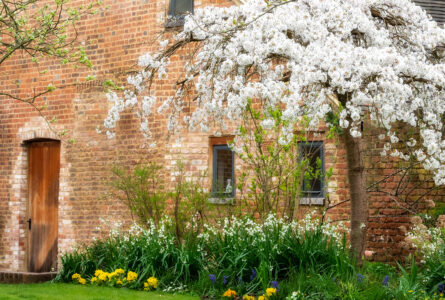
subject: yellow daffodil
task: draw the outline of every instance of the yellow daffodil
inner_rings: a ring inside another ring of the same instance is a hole
[[[126,278],[128,282],[130,282],[136,280],[138,276],[138,274],[132,271],[128,271],[127,276],[127,278]]]
[[[148,278],[147,281],[148,284],[151,288],[156,289],[158,286],[158,279],[152,276],[153,277]]]
[[[96,270],[94,275],[97,277],[101,274],[104,273],[102,270],[98,269]]]
[[[98,275],[98,279],[102,281],[107,281],[108,277],[108,273],[104,272],[103,272]]]
[[[117,269],[113,272],[118,275],[123,274],[126,272],[122,269],[120,268],[118,269]]]
[[[248,294],[244,295],[242,299],[245,300],[255,300],[255,297],[254,296],[246,295]]]
[[[98,278],[96,277],[92,277],[90,281],[92,282],[90,283],[94,283],[98,281]]]
[[[77,279],[81,278],[81,275],[77,273],[76,273],[72,275],[72,279],[75,280],[79,280]]]
[[[266,295],[269,297],[276,294],[276,288],[270,288],[266,289]]]
[[[80,284],[85,285],[86,283],[86,279],[82,278],[79,278],[78,281]]]

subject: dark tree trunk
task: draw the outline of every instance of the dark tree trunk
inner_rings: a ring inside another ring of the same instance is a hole
[[[355,138],[351,136],[349,129],[345,129],[344,138],[346,148],[348,175],[350,196],[351,210],[350,216],[351,222],[351,226],[350,239],[352,252],[357,258],[359,262],[362,258],[366,247],[368,213],[368,200],[366,184],[366,172],[363,159],[363,146],[362,148],[363,138]],[[347,107],[348,95],[342,94],[344,95],[337,95],[338,99],[332,101],[336,106],[339,102],[343,107]],[[352,120],[349,120],[351,125]]]
[[[351,204],[351,227],[350,238],[352,251],[359,261],[363,257],[366,245],[367,222],[368,216],[368,199],[366,191],[366,172],[363,161],[362,152],[362,138],[353,138],[350,134],[349,130],[346,130],[345,135],[345,141],[347,156],[347,160],[348,174]]]

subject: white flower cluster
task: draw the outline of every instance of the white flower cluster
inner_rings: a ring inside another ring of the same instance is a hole
[[[278,231],[278,239],[283,240],[290,235],[296,235],[303,238],[306,233],[315,231],[321,229],[326,236],[334,239],[340,241],[343,233],[347,231],[343,224],[333,225],[325,223],[320,225],[320,219],[315,216],[314,213],[309,213],[300,221],[295,221],[289,222],[282,218],[277,218],[274,214],[269,214],[266,219],[262,224],[249,219],[239,219],[233,216],[231,219],[225,218],[223,224],[218,224],[218,226],[205,225],[202,233],[197,237],[203,242],[209,242],[214,236],[219,236],[226,241],[238,241],[241,236],[243,237],[242,243],[247,243],[254,247],[260,246],[261,244],[274,239],[270,239],[269,235],[274,234]]]
[[[416,224],[411,231],[407,233],[406,237],[406,241],[418,250],[422,255],[423,261],[436,258],[445,256],[445,228],[437,227],[428,228],[422,224]]]
[[[422,9],[408,0],[298,0],[276,1],[249,0],[241,6],[221,7],[207,7],[196,10],[194,15],[186,17],[183,31],[176,38],[175,43],[197,40],[202,41],[194,63],[187,66],[186,81],[194,85],[198,107],[186,121],[187,127],[208,130],[214,122],[219,123],[222,129],[226,128],[226,120],[239,120],[244,112],[249,99],[261,99],[263,106],[282,109],[284,119],[289,122],[288,135],[281,140],[284,144],[291,137],[295,123],[304,115],[311,120],[309,125],[315,128],[332,108],[329,98],[333,95],[338,95],[343,108],[340,114],[340,126],[349,129],[352,136],[361,137],[359,126],[364,115],[368,114],[388,131],[389,141],[394,144],[400,140],[393,125],[402,123],[419,129],[421,140],[415,145],[411,140],[408,146],[425,168],[432,171],[437,185],[445,185],[445,142],[443,134],[443,121],[445,110],[445,66],[442,47],[445,43],[445,30],[437,25]],[[145,89],[145,81],[165,76],[169,58],[162,51],[155,55],[147,54],[140,57],[139,64],[144,70],[129,78],[128,82],[134,86],[134,92],[124,93],[124,99],[119,99],[114,93],[110,93],[109,100],[114,102],[104,126],[113,129],[124,107],[134,105],[135,97]],[[392,151],[390,144],[383,153],[408,159],[407,153]],[[169,130],[180,125],[173,115],[169,121]],[[181,90],[173,102],[181,103]],[[267,119],[262,126],[269,127],[274,125]],[[148,132],[148,123],[140,127],[144,132]],[[150,109],[156,99],[150,98]],[[161,43],[164,48],[169,41]]]
[[[161,220],[157,226],[154,221],[148,221],[147,226],[143,227],[136,223],[133,223],[129,229],[123,228],[121,222],[108,222],[102,219],[101,220],[101,226],[98,228],[102,237],[107,232],[110,239],[115,239],[130,242],[133,246],[137,241],[139,239],[143,239],[146,244],[158,244],[161,253],[165,252],[170,248],[175,245],[175,237],[167,232],[167,228],[172,227],[172,219],[166,217]],[[116,243],[121,247],[125,247],[126,243]]]

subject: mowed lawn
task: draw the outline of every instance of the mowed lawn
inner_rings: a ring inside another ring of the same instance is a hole
[[[196,300],[200,298],[186,295],[175,295],[158,292],[148,292],[131,290],[123,288],[100,287],[92,286],[84,286],[72,284],[48,283],[42,283],[40,284],[0,284],[0,299],[36,299],[41,300],[55,299],[72,300],[85,299],[98,300],[121,299],[133,299],[176,300]]]

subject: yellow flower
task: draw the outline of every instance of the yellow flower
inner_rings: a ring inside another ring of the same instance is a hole
[[[102,270],[98,269],[96,270],[94,275],[97,277],[101,274],[104,273]]]
[[[107,281],[108,277],[108,273],[107,272],[103,272],[98,275],[98,279],[102,281]]]
[[[128,271],[127,276],[127,281],[130,282],[136,280],[138,276],[138,274],[134,272],[130,271]]]
[[[413,290],[410,290],[407,292],[412,293],[413,293]]]
[[[117,269],[113,272],[116,273],[118,275],[123,274],[126,272],[122,269],[120,268],[118,269]]]
[[[248,294],[244,295],[242,299],[245,300],[255,300],[255,297],[254,296],[246,295]]]
[[[229,289],[221,296],[223,297],[232,298],[236,297],[237,294],[236,291]]]
[[[275,294],[276,294],[276,288],[270,288],[266,289],[266,295],[270,297],[271,296]]]
[[[258,299],[259,300],[265,300],[267,299],[263,296],[259,296]]]
[[[79,278],[78,281],[80,284],[85,285],[86,283],[86,279],[82,278]]]
[[[122,280],[120,279],[119,278],[116,282],[116,284],[121,285],[123,284]]]
[[[81,275],[77,273],[76,273],[72,275],[72,280],[77,280],[82,277],[81,276]]]
[[[96,277],[92,277],[90,281],[92,282],[90,283],[94,283],[97,282],[98,278]]]
[[[152,276],[153,277],[148,278],[147,281],[148,284],[151,288],[156,289],[158,286],[158,279]]]

